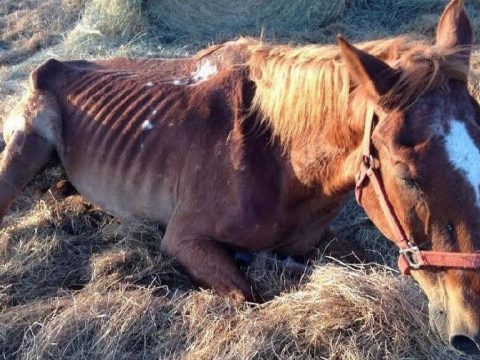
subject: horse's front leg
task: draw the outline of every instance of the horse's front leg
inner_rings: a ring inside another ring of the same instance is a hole
[[[51,157],[54,146],[49,142],[39,135],[32,129],[16,130],[9,139],[0,161],[0,222],[20,192],[39,170],[45,166]]]
[[[220,293],[239,301],[260,301],[259,297],[248,282],[245,276],[235,263],[232,254],[219,242],[215,238],[202,233],[195,225],[195,221],[188,217],[174,214],[167,227],[165,235],[162,241],[162,247],[165,252],[174,257],[178,262],[191,277],[195,281],[201,286],[213,289]]]

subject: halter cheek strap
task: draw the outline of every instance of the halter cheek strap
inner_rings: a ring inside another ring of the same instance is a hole
[[[388,199],[379,170],[379,162],[372,154],[372,135],[374,127],[374,110],[370,106],[367,111],[364,134],[361,146],[362,148],[362,160],[360,168],[355,177],[356,182],[355,191],[356,200],[362,207],[362,194],[368,180],[373,189],[393,236],[393,240],[399,248],[399,254],[398,265],[402,274],[410,275],[411,268],[415,270],[429,268],[448,268],[470,270],[480,270],[480,254],[476,253],[474,254],[428,251],[421,250],[416,246],[409,242],[394,210]]]

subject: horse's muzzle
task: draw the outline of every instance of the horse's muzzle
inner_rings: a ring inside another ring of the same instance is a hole
[[[448,323],[447,312],[440,307],[429,305],[429,318],[430,326],[436,334],[453,348],[468,355],[480,355],[480,332],[473,333],[466,328],[459,328],[455,329],[449,333],[448,328]]]

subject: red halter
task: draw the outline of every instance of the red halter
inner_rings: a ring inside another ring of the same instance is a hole
[[[402,274],[410,275],[410,269],[439,268],[447,268],[476,270],[480,270],[480,253],[470,254],[462,253],[442,252],[428,251],[420,250],[416,245],[409,242],[392,206],[388,200],[382,181],[381,177],[378,171],[379,165],[379,161],[372,156],[371,149],[372,151],[371,137],[374,126],[373,122],[374,116],[373,108],[369,108],[367,112],[365,128],[362,143],[362,162],[356,176],[355,196],[357,201],[361,207],[362,192],[368,178],[374,190],[385,217],[393,234],[393,240],[400,249],[399,252],[398,266]]]

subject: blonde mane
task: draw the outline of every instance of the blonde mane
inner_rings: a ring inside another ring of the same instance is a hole
[[[354,110],[350,105],[353,98],[362,98],[361,87],[354,88],[345,65],[342,61],[339,46],[322,46],[312,45],[300,47],[294,47],[286,45],[270,45],[252,41],[249,49],[251,53],[248,63],[252,80],[256,83],[256,91],[252,107],[259,112],[262,117],[282,143],[288,143],[297,137],[313,133],[320,133],[327,123],[334,127],[343,121],[353,121],[364,114],[368,105],[368,101],[357,101]],[[454,78],[466,81],[468,74],[468,66],[453,55],[458,54],[459,49],[447,51],[420,41],[404,37],[397,37],[390,39],[368,42],[356,45],[361,49],[380,58],[394,68],[400,70],[400,79],[394,88],[380,100],[384,104],[394,104],[398,107],[406,107],[427,91],[445,85],[448,79]]]

